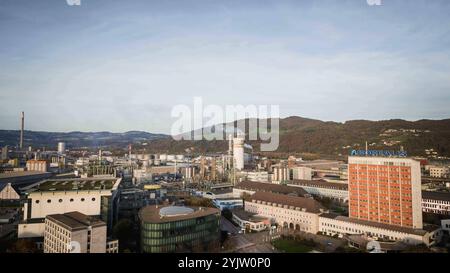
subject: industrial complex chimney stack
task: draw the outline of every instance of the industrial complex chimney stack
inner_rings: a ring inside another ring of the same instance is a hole
[[[21,112],[21,126],[20,141],[20,150],[24,149],[23,148],[23,144],[24,130],[24,112]]]

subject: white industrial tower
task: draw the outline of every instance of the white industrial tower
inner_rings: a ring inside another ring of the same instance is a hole
[[[240,170],[242,170],[244,167],[244,137],[239,135],[237,137],[233,138],[233,152],[234,164],[235,169]]]

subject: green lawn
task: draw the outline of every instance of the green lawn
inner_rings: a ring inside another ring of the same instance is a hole
[[[300,242],[292,240],[286,239],[279,239],[273,242],[273,246],[279,250],[288,253],[305,253],[309,252],[314,249],[313,248],[305,245]]]

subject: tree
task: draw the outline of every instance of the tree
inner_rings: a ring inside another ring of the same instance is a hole
[[[122,219],[117,222],[117,223],[113,228],[113,237],[119,240],[119,247],[121,251],[125,250],[125,249],[129,248],[130,243],[133,239],[134,232],[133,231],[133,226],[132,222],[128,219]]]
[[[38,251],[36,244],[32,241],[27,239],[19,239],[14,243],[10,249],[12,253],[37,253]]]
[[[232,212],[228,209],[226,208],[222,210],[222,216],[227,219],[227,220],[232,221]]]

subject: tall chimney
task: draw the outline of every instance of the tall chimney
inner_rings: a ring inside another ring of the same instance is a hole
[[[20,150],[24,149],[23,148],[23,144],[24,130],[24,112],[21,112],[21,126],[20,141]]]

